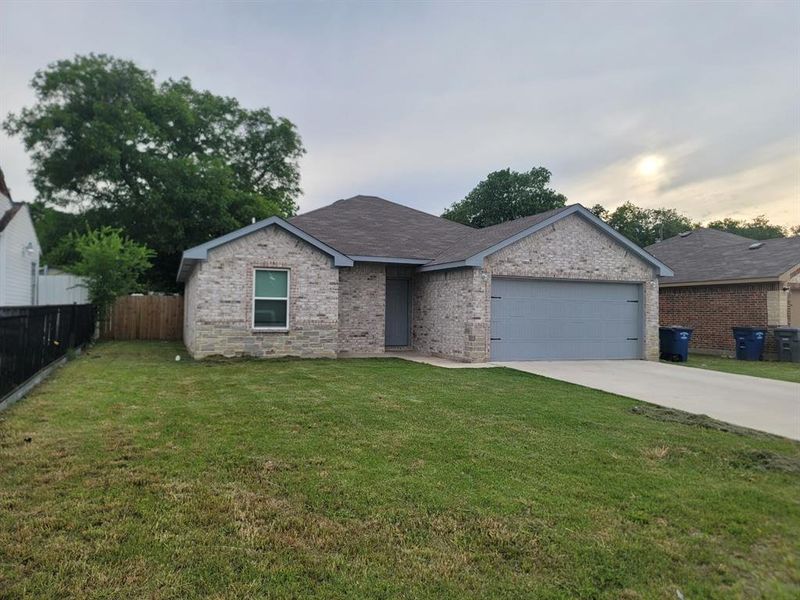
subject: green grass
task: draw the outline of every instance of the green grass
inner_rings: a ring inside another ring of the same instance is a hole
[[[768,361],[746,361],[707,355],[690,354],[687,363],[674,363],[693,367],[778,380],[800,383],[800,363]]]
[[[395,359],[174,362],[177,345],[153,343],[108,343],[69,363],[24,400],[0,415],[0,598],[298,598],[675,598],[678,589],[688,598],[797,598],[800,584],[800,444],[765,435],[739,435],[633,414],[633,400],[505,369],[446,370]]]

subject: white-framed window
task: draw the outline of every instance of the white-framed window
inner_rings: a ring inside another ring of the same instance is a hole
[[[288,269],[277,269],[255,268],[253,278],[253,319],[252,323],[253,329],[260,330],[286,331],[289,327],[289,281],[290,273]]]

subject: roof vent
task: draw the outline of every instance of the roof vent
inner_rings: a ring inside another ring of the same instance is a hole
[[[765,244],[762,242],[756,242],[748,246],[748,249],[753,250],[757,249],[763,246]]]
[[[678,235],[682,238],[688,237],[688,236],[692,234],[692,231],[684,231],[686,232],[682,232]]]

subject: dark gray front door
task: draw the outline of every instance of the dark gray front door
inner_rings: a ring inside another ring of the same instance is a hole
[[[496,361],[594,359],[641,359],[642,335],[641,288],[640,284],[509,279],[493,278],[491,308],[491,358]]]
[[[385,346],[409,346],[409,279],[386,279],[385,338]]]

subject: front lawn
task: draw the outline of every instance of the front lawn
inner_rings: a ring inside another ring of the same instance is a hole
[[[746,361],[707,355],[690,354],[687,363],[674,363],[688,366],[732,373],[800,383],[800,363],[768,361]]]
[[[796,598],[800,591],[800,444],[764,435],[738,435],[634,414],[632,400],[507,369],[448,370],[394,359],[237,361],[174,362],[179,346],[156,343],[106,343],[67,365],[26,399],[0,415],[0,598],[243,598],[247,597],[388,598],[673,598],[746,597]]]

